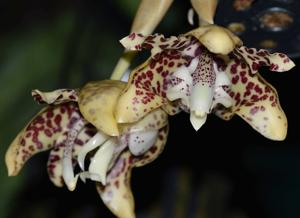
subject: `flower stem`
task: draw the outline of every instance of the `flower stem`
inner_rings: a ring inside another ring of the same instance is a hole
[[[199,18],[199,26],[202,26],[215,23],[214,22],[214,18],[216,9],[218,2],[218,0],[191,0],[191,4],[192,4],[194,9],[197,13]]]
[[[122,55],[114,69],[112,74],[110,78],[110,79],[115,80],[120,80],[126,71],[129,67],[132,60],[135,56],[137,52],[135,51],[125,51],[123,55]]]

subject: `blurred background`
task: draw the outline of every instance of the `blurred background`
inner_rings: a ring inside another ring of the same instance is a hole
[[[7,218],[89,218],[98,217],[109,218],[114,216],[105,207],[98,195],[92,182],[85,184],[81,182],[75,192],[70,192],[65,188],[56,188],[48,178],[46,170],[47,152],[32,158],[17,177],[8,178],[4,162],[4,154],[14,137],[40,108],[32,99],[30,94],[31,90],[36,88],[47,91],[59,88],[71,88],[80,87],[88,81],[108,78],[123,50],[118,40],[127,35],[139,1],[135,0],[116,0],[112,1],[90,0],[85,1],[17,0],[0,0],[0,129],[0,156],[0,218]],[[292,71],[285,73],[275,73],[262,70],[262,74],[277,90],[289,121],[288,138],[283,142],[273,142],[262,137],[243,121],[235,116],[231,122],[223,121],[212,115],[199,131],[195,132],[188,121],[188,115],[183,113],[170,118],[171,130],[165,151],[155,162],[142,168],[135,169],[132,178],[132,186],[136,201],[137,218],[291,218],[300,217],[300,140],[298,136],[299,113],[297,88],[300,82],[299,67],[295,67]],[[297,64],[300,49],[299,18],[299,3],[295,0],[244,1],[222,0],[217,13],[216,23],[231,27],[244,41],[247,46],[263,47],[288,53]],[[187,23],[187,12],[190,7],[189,1],[175,0],[157,31],[169,35],[177,35],[194,28]],[[273,20],[278,26],[265,22],[269,16],[263,17],[267,12],[281,12],[281,17],[277,14]],[[240,9],[239,3],[245,2],[250,5]],[[140,63],[143,57],[135,58],[135,64]]]

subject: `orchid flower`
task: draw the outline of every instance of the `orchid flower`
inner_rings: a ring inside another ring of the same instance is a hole
[[[269,66],[270,71],[287,71],[295,65],[285,54],[279,53],[272,54],[265,50],[259,50],[242,46],[242,41],[227,29],[214,25],[205,25],[178,37],[173,36],[166,38],[162,35],[158,34],[146,36],[134,32],[120,41],[129,50],[151,49],[151,57],[132,72],[128,84],[119,99],[116,114],[117,122],[132,122],[140,119],[148,113],[148,109],[155,109],[161,107],[172,116],[181,109],[190,113],[190,120],[193,126],[197,130],[205,123],[207,115],[214,111],[224,119],[228,119],[235,113],[242,117],[254,128],[266,137],[276,140],[281,140],[285,138],[287,125],[285,116],[279,104],[278,96],[274,88],[262,79],[258,72],[259,66]]]
[[[161,152],[165,144],[168,130],[167,115],[163,110],[159,109],[153,111],[135,123],[123,124],[117,124],[114,117],[115,105],[120,93],[126,85],[119,81],[101,81],[89,83],[79,90],[62,89],[51,92],[42,92],[35,89],[32,93],[34,99],[40,103],[45,103],[49,104],[36,115],[17,136],[10,146],[6,154],[6,163],[9,176],[17,175],[27,160],[35,154],[51,149],[47,165],[48,172],[50,179],[56,186],[61,187],[66,184],[69,190],[74,191],[79,177],[84,181],[88,178],[96,182],[98,191],[104,202],[117,217],[124,218],[134,217],[134,204],[130,186],[131,168],[144,165],[155,159]],[[75,174],[74,167],[79,163],[80,171]],[[89,164],[88,169],[85,169],[85,164]]]

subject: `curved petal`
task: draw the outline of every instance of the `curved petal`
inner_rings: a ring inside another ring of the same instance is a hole
[[[188,46],[189,45],[191,41],[190,37],[184,37],[186,36],[178,37],[172,36],[169,38],[165,38],[164,35],[160,34],[145,36],[139,33],[134,33],[134,32],[120,40],[120,43],[127,49],[133,51],[139,51],[143,49],[150,49],[151,51],[151,57],[153,58],[158,54],[164,50],[168,50],[170,49],[175,50],[182,49]]]
[[[109,165],[111,165],[116,148],[118,146],[117,141],[113,139],[109,139],[102,145],[100,147],[97,151],[95,155],[91,158],[91,162],[89,166],[89,170],[88,171],[90,174],[89,178],[95,181],[101,182],[104,186],[106,183],[106,177],[109,167]]]
[[[247,122],[256,130],[266,137],[273,140],[282,140],[286,137],[287,129],[287,120],[285,114],[281,108],[276,90],[269,84],[258,74],[252,74],[250,69],[243,64],[240,60],[233,60],[227,67],[226,71],[232,82],[232,87],[227,91],[234,101],[234,105],[228,109],[220,108],[215,111],[217,115],[225,119],[230,119],[235,113],[241,117]]]
[[[118,136],[119,132],[117,124],[114,113],[116,103],[122,90],[125,88],[125,83],[120,81],[106,80],[103,81],[91,82],[87,84],[80,90],[78,103],[81,112],[84,118],[89,122],[95,126],[98,130],[103,132],[108,135],[113,136]]]
[[[54,106],[50,106],[45,108],[36,115],[18,135],[7,150],[5,158],[7,167],[8,169],[8,173],[10,176],[17,175],[25,163],[29,158],[35,154],[55,147],[58,143],[62,143],[66,140],[66,136],[72,127],[73,119],[72,120],[73,115],[78,115],[79,113],[78,107],[72,103],[66,103],[60,105]]]
[[[251,73],[256,73],[261,66],[269,66],[270,71],[282,72],[287,71],[294,67],[295,65],[293,61],[286,55],[282,53],[270,53],[266,50],[262,49],[257,50],[256,48],[248,48],[244,46],[240,46],[242,47],[239,47],[234,50],[234,54],[244,59],[248,66],[251,70]]]
[[[43,92],[36,89],[37,90],[33,90],[32,93],[31,93],[35,101],[36,101],[41,104],[43,103],[50,104],[61,104],[67,102],[73,101],[77,102],[78,100],[78,95],[77,90],[71,89],[59,89],[54,91],[48,92]]]
[[[184,35],[187,36],[192,36],[199,40],[199,42],[203,45],[211,52],[215,54],[219,54],[226,55],[233,51],[236,46],[240,46],[242,45],[242,41],[240,39],[227,29],[216,25],[207,25],[198,28],[189,32]]]
[[[131,154],[128,150],[123,151],[112,169],[109,173],[107,177],[107,182],[106,186],[101,185],[101,183],[97,183],[96,187],[99,194],[103,201],[107,206],[117,217],[122,218],[135,218],[134,207],[134,201],[131,189],[130,187],[131,171],[133,167],[139,167],[149,163],[158,157],[162,151],[166,142],[168,130],[168,126],[159,131],[159,136],[154,144],[148,152],[141,156],[136,157]]]

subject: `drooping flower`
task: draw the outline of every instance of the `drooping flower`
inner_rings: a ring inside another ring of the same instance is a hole
[[[75,189],[78,177],[84,181],[88,178],[96,182],[98,191],[104,202],[116,216],[123,218],[134,217],[134,203],[130,185],[130,177],[132,168],[144,165],[155,159],[162,151],[166,141],[168,131],[167,114],[161,109],[155,110],[136,122],[117,125],[114,116],[115,105],[120,93],[126,85],[119,81],[101,81],[89,83],[79,90],[62,89],[51,92],[43,92],[36,90],[32,92],[34,99],[40,103],[45,103],[49,104],[36,115],[17,136],[10,146],[6,154],[6,163],[9,176],[17,175],[27,160],[35,154],[51,149],[47,165],[48,172],[50,179],[56,186],[62,187],[65,183],[70,191]],[[74,172],[75,167],[79,163],[80,172]],[[84,168],[88,163],[88,169]]]
[[[233,114],[237,114],[247,121],[250,125],[266,137],[276,140],[281,140],[285,138],[287,127],[286,117],[280,106],[275,89],[262,79],[258,72],[259,66],[269,66],[270,71],[287,71],[295,65],[285,54],[279,53],[272,54],[265,50],[259,50],[242,46],[242,42],[227,29],[214,25],[206,25],[183,35],[167,38],[159,34],[144,36],[140,34],[134,33],[122,39],[121,43],[129,50],[151,49],[151,57],[143,64],[139,66],[132,72],[127,86],[119,99],[116,114],[117,122],[131,122],[139,119],[153,109],[161,107],[171,115],[177,113],[180,109],[189,112],[192,125],[197,130],[203,125],[208,114],[214,111],[225,119],[229,119]]]

